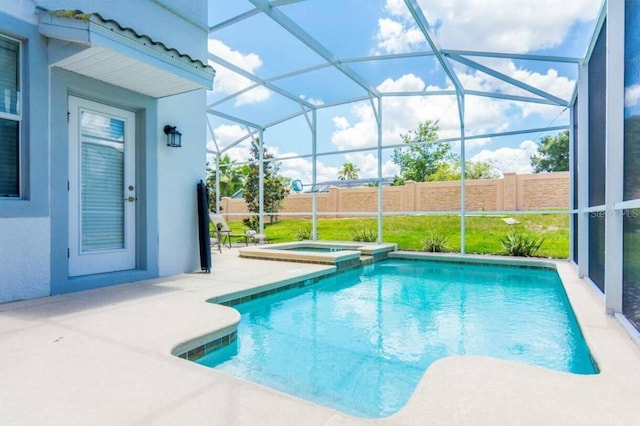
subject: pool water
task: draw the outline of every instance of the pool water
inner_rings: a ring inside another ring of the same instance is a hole
[[[288,251],[315,252],[320,252],[324,253],[335,252],[339,252],[343,250],[340,248],[331,247],[313,246],[295,246],[297,247],[287,248],[282,249]]]
[[[436,360],[453,355],[481,355],[517,361],[561,371],[582,374],[596,374],[589,351],[578,327],[557,273],[549,270],[423,261],[388,260],[372,265],[340,273],[303,288],[297,288],[235,306],[242,314],[236,342],[195,361],[202,364],[356,416],[381,417],[391,415],[405,405],[427,368]]]

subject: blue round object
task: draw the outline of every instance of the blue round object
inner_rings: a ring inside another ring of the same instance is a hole
[[[303,188],[303,184],[301,180],[297,179],[298,180],[294,180],[291,182],[291,186],[294,192],[302,192]]]

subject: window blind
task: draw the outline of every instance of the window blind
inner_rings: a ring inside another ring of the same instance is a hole
[[[19,81],[18,77],[19,71],[18,66],[19,62],[19,43],[15,41],[0,36],[0,113],[4,113],[0,119],[0,197],[19,197],[19,157],[20,153],[19,136],[20,132],[19,101]]]
[[[115,119],[89,112],[83,110],[81,117],[81,221],[82,236],[81,241],[83,252],[119,249],[124,248],[125,238],[124,195],[124,121]]]

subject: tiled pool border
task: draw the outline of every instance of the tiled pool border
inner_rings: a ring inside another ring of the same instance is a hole
[[[321,279],[328,278],[351,269],[376,263],[386,259],[396,259],[420,262],[431,261],[454,264],[469,264],[481,266],[502,266],[526,269],[547,270],[557,270],[555,264],[543,260],[533,259],[503,259],[492,257],[476,257],[460,255],[442,255],[427,253],[395,252],[386,252],[364,257],[356,262],[350,262],[349,266],[335,269],[326,273],[310,277],[303,277],[299,280],[279,286],[275,283],[275,287],[235,298],[224,300],[225,296],[219,296],[207,299],[206,303],[214,303],[230,307],[272,295],[295,288],[301,288],[315,284]],[[190,361],[194,361],[212,352],[235,342],[238,334],[235,330],[223,336],[178,354],[177,356]],[[594,366],[598,364],[593,360]]]
[[[210,353],[223,347],[227,346],[235,341],[237,337],[237,333],[235,330],[230,333],[226,335],[199,346],[177,355],[179,357],[190,361],[194,361]]]
[[[397,250],[397,245],[390,243],[375,243],[332,241],[311,241],[306,240],[298,242],[291,242],[249,247],[239,249],[239,256],[244,258],[314,264],[333,265],[339,270],[348,269],[362,264],[362,258],[373,257],[375,261],[386,258],[387,254]],[[325,252],[316,252],[311,251],[299,252],[294,250],[299,247],[337,248],[337,251]]]
[[[554,262],[563,261],[559,259],[548,260],[539,258],[518,258],[493,256],[473,255],[451,254],[416,252],[394,252],[389,254],[387,258],[415,261],[433,261],[456,264],[469,264],[485,266],[501,266],[528,269],[547,270],[558,270]]]

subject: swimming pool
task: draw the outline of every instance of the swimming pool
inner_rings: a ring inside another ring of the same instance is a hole
[[[393,414],[407,402],[426,369],[437,359],[453,355],[481,355],[507,359],[578,374],[595,374],[596,370],[556,272],[551,270],[427,261],[388,260],[320,279],[316,284],[289,290],[235,306],[242,314],[235,342],[206,355],[195,362],[358,416],[381,417]]]

